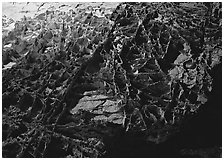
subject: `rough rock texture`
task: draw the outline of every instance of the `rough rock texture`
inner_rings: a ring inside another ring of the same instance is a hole
[[[39,22],[24,18],[13,31],[8,33],[3,39],[4,50],[6,57],[2,64],[15,60],[17,64],[3,72],[3,157],[101,157],[113,155],[111,151],[121,137],[125,139],[122,141],[133,146],[136,142],[132,137],[137,137],[137,141],[142,144],[142,151],[154,148],[150,153],[163,149],[162,143],[169,144],[170,139],[180,131],[185,122],[198,112],[206,103],[213,87],[212,73],[214,68],[221,64],[221,3],[121,3],[109,17],[97,9],[86,13],[84,10],[71,11],[67,14],[58,12],[48,11],[39,17]],[[191,155],[195,152],[183,148],[182,153]],[[11,43],[12,47],[4,47]]]

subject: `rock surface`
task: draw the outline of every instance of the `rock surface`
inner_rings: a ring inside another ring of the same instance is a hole
[[[168,146],[174,136],[178,135],[181,129],[192,115],[196,115],[209,101],[210,94],[214,92],[213,87],[214,69],[221,64],[221,18],[221,3],[121,3],[115,8],[106,3],[87,6],[81,3],[71,5],[72,10],[66,9],[67,13],[55,10],[47,10],[33,18],[24,17],[21,21],[17,22],[14,29],[6,32],[3,38],[3,64],[7,64],[12,61],[17,63],[10,68],[3,71],[3,109],[3,157],[112,157],[114,150],[128,153],[131,146],[138,142],[142,152],[151,148],[150,157],[161,155],[159,151]],[[195,154],[192,150],[182,148],[180,154],[190,155]],[[51,3],[45,4],[36,4],[34,6],[50,8]],[[67,4],[56,4],[57,8],[69,6]],[[198,150],[199,155],[204,151]]]

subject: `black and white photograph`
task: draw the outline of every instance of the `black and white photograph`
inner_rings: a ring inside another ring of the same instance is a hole
[[[74,1],[66,2],[24,2],[1,2],[2,27],[2,88],[2,137],[2,158],[222,158],[222,2],[153,2],[149,1],[139,2],[112,1],[98,2],[78,2]]]

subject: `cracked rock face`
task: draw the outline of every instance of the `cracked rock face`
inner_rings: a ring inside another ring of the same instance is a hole
[[[204,57],[208,54],[205,50],[206,46],[205,40],[209,35],[201,27],[205,27],[206,15],[206,7],[200,4],[193,4],[192,8],[205,10],[198,14],[196,9],[192,11],[193,17],[186,11],[190,8],[185,4],[181,4],[181,10],[180,6],[174,3],[168,4],[152,3],[142,6],[144,4],[124,3],[117,7],[116,11],[111,15],[114,24],[107,37],[100,52],[100,54],[104,59],[102,66],[98,73],[95,77],[109,74],[114,76],[106,78],[100,79],[101,83],[113,82],[108,84],[113,96],[122,97],[123,102],[124,122],[124,126],[127,132],[144,132],[148,140],[158,143],[165,141],[171,135],[178,130],[178,127],[187,115],[196,113],[199,107],[207,101],[207,93],[212,90],[212,79],[209,74],[209,70],[212,66],[208,65]],[[218,51],[211,54],[219,55]],[[105,90],[105,86],[99,90]],[[189,22],[192,18],[194,22]],[[193,35],[190,38],[189,33]]]
[[[45,13],[44,22],[34,26],[29,24],[31,20],[25,19],[26,24],[19,23],[13,34],[3,39],[4,46],[12,43],[13,50],[5,48],[4,52],[13,59],[18,56],[20,61],[11,68],[4,71],[3,78],[3,141],[4,157],[100,157],[106,154],[106,143],[113,143],[112,139],[118,135],[127,133],[141,135],[142,139],[158,144],[164,142],[176,133],[184,120],[192,114],[197,114],[198,109],[207,102],[207,98],[212,89],[212,79],[210,73],[214,66],[221,63],[221,20],[220,13],[221,3],[176,3],[122,3],[108,16],[100,10],[86,13],[82,8],[75,13],[65,14],[50,12]],[[19,31],[23,33],[21,37],[14,40]],[[32,33],[36,34],[34,38],[30,38]],[[13,147],[13,151],[8,150]]]

